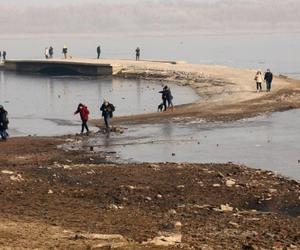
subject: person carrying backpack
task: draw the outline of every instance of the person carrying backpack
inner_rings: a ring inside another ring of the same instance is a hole
[[[86,106],[81,103],[78,106],[77,110],[74,113],[74,115],[78,114],[79,112],[82,123],[82,127],[81,134],[83,134],[85,128],[88,134],[89,133],[89,129],[87,123],[88,121],[89,111],[87,107],[88,106]]]

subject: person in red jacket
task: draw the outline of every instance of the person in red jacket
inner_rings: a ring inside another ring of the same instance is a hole
[[[80,117],[82,121],[82,127],[81,134],[83,134],[85,128],[87,131],[87,133],[89,133],[89,129],[87,124],[88,120],[89,111],[87,107],[88,106],[86,106],[81,103],[78,106],[77,110],[74,113],[74,115],[78,114],[79,112],[80,116]]]

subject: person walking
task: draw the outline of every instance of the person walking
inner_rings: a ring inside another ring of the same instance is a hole
[[[101,50],[100,44],[97,48],[97,58],[98,60],[100,58]]]
[[[162,94],[162,104],[164,109],[162,110],[165,111],[167,110],[167,102],[169,95],[168,86],[164,86],[163,90],[158,92]]]
[[[52,58],[53,58],[54,50],[52,46],[50,46],[49,49],[49,57]]]
[[[257,72],[254,79],[256,82],[256,87],[257,91],[261,92],[262,90],[262,84],[263,80],[262,73],[260,70],[258,71]]]
[[[0,106],[0,136],[2,140],[6,140],[9,135],[8,135],[7,131],[9,122],[8,117],[8,113],[1,104]]]
[[[2,53],[0,50],[0,60],[1,62]]]
[[[64,58],[67,59],[67,57],[68,49],[66,45],[65,44],[62,50],[63,55],[64,53]]]
[[[167,97],[166,95],[167,98],[167,100],[168,108],[172,107],[171,108],[175,107],[173,105],[172,99],[173,101],[173,97],[170,89],[167,85],[166,91]]]
[[[273,75],[271,71],[269,70],[271,69],[267,69],[267,72],[265,74],[264,79],[266,82],[267,93],[268,92],[272,91],[271,90],[273,78]]]
[[[88,108],[84,104],[80,103],[77,108],[77,109],[74,113],[74,115],[78,114],[79,112],[82,123],[81,135],[82,134],[83,134],[85,128],[88,134],[89,133],[89,129],[87,124],[88,120],[89,112]]]
[[[47,46],[45,49],[45,50],[44,54],[46,59],[50,58],[49,57],[49,50]]]
[[[2,56],[3,56],[3,60],[7,60],[6,59],[7,54],[6,51],[3,51]]]
[[[139,61],[140,59],[140,49],[138,46],[136,49],[136,61]]]
[[[101,107],[100,106],[100,111],[102,111],[102,116],[104,119],[104,121],[107,133],[108,132],[110,132],[110,120],[113,116],[113,111],[114,113],[115,109],[114,105],[110,103],[105,99]]]

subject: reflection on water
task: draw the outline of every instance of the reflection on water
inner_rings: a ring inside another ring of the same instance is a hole
[[[92,118],[100,117],[99,107],[105,97],[116,106],[115,116],[137,114],[156,111],[158,105],[161,101],[161,95],[158,93],[162,87],[160,82],[152,82],[140,80],[131,80],[108,77],[103,78],[91,77],[60,77],[36,75],[26,75],[0,71],[0,102],[8,110],[11,122],[10,127],[12,135],[24,135],[28,134],[47,135],[57,135],[67,133],[74,133],[79,128],[72,126],[78,124],[79,116],[72,115],[80,102],[87,105],[91,113]],[[180,87],[176,85],[170,85],[174,95],[176,104],[181,104],[196,101],[198,97],[193,90],[187,87]]]
[[[295,110],[282,113],[276,113],[272,115],[240,121],[228,124],[220,123],[206,123],[202,122],[190,124],[170,124],[156,125],[130,126],[124,135],[113,135],[110,139],[110,145],[98,138],[90,140],[89,145],[98,145],[100,150],[116,151],[124,159],[145,162],[190,162],[194,163],[217,162],[221,163],[228,162],[232,162],[244,164],[254,167],[277,171],[282,174],[300,180],[300,153],[300,135],[299,131],[300,125],[300,110]]]

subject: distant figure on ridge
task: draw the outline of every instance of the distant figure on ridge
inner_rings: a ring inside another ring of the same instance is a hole
[[[1,139],[6,140],[9,135],[8,134],[6,130],[8,129],[9,120],[8,119],[8,113],[1,104],[0,107],[0,135]]]
[[[100,58],[101,50],[100,44],[97,48],[97,58],[98,60]]]
[[[167,91],[167,98],[168,108],[171,108],[169,107],[173,108],[174,107],[173,103],[172,99],[173,101],[173,97],[170,89],[167,85],[166,87]]]
[[[49,48],[49,57],[52,58],[53,58],[54,50],[53,52],[53,48],[51,45]]]
[[[79,112],[82,123],[81,135],[82,134],[83,134],[85,128],[88,134],[89,133],[89,129],[87,123],[88,121],[89,111],[87,107],[88,106],[86,106],[81,103],[80,103],[77,108],[77,109],[74,113],[74,115],[78,114]]]
[[[258,71],[257,72],[254,79],[256,82],[256,87],[257,91],[261,92],[262,90],[262,86],[263,78],[262,73],[260,70]]]
[[[268,92],[270,92],[273,79],[273,75],[270,70],[271,69],[267,69],[267,72],[265,74],[264,79],[266,82],[267,93]]]
[[[114,113],[115,109],[114,105],[110,103],[106,100],[104,100],[104,101],[101,107],[100,106],[100,111],[102,111],[102,116],[104,119],[105,126],[106,128],[106,132],[109,133],[110,131],[110,125],[109,127],[110,120],[113,116],[113,111]]]
[[[45,50],[44,54],[46,59],[50,58],[49,57],[49,50],[47,46],[45,49]]]
[[[136,49],[136,61],[139,61],[140,59],[140,49],[138,46]]]
[[[7,55],[6,51],[3,51],[2,56],[3,56],[3,60],[6,60],[6,55]]]
[[[0,59],[1,61],[2,54],[0,50]]]
[[[67,57],[68,49],[66,45],[65,44],[62,50],[63,55],[64,53],[64,58],[67,59]]]

